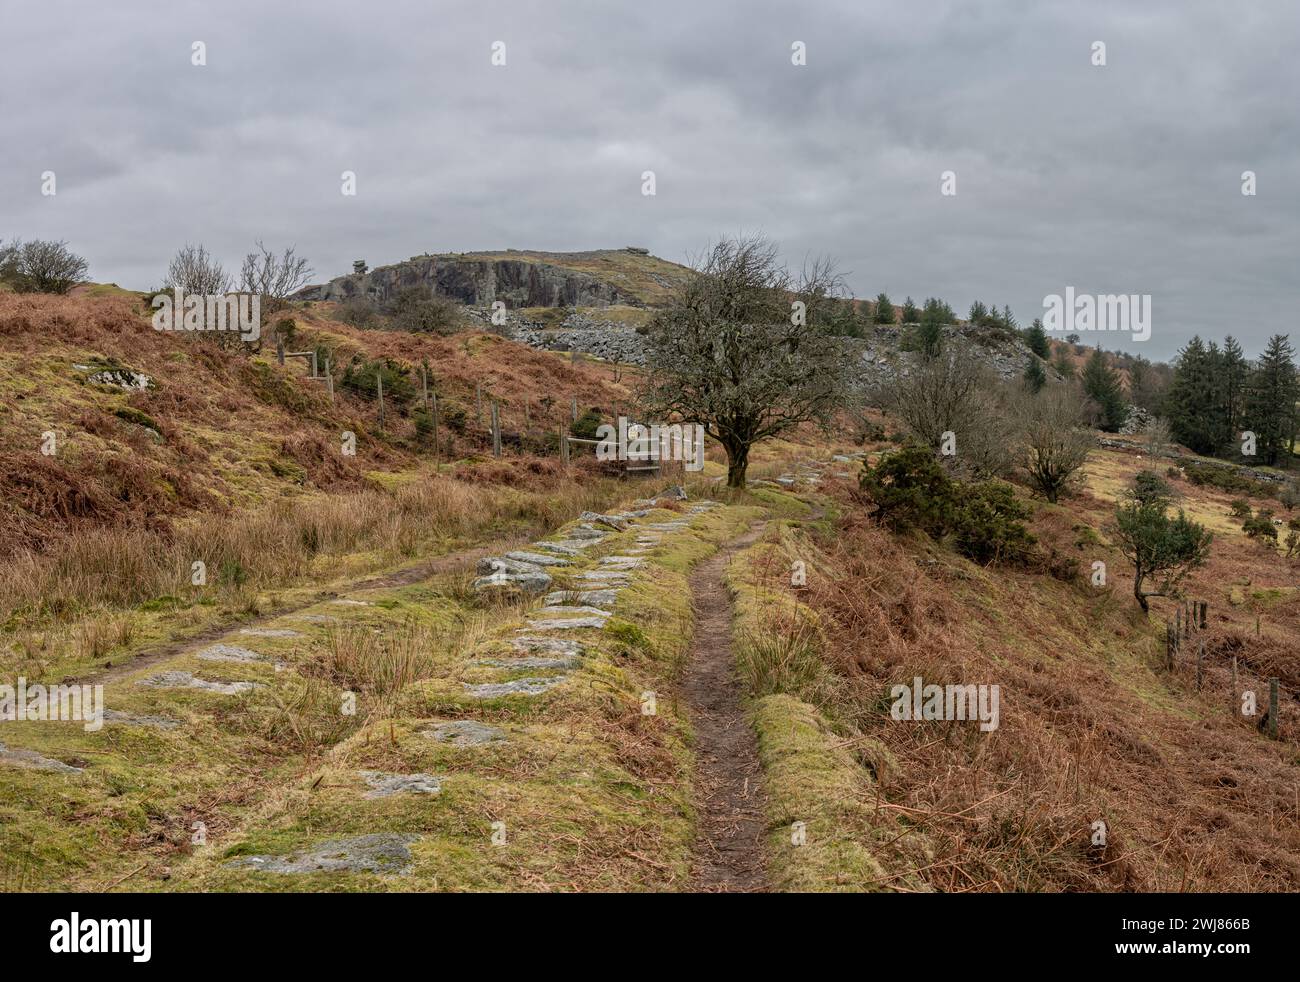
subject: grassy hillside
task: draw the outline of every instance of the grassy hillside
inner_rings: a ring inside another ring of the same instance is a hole
[[[1170,672],[1164,665],[1164,621],[1174,602],[1154,599],[1151,618],[1143,617],[1132,597],[1132,574],[1113,545],[1110,529],[1116,492],[1145,463],[1131,456],[1098,451],[1092,457],[1087,491],[1057,506],[1036,503],[1032,525],[1046,556],[1041,569],[982,568],[922,536],[895,536],[872,524],[848,477],[829,486],[834,518],[821,526],[776,528],[732,569],[740,596],[754,595],[737,626],[771,787],[776,849],[789,822],[802,817],[815,848],[781,849],[780,879],[788,885],[822,889],[1049,890],[1296,890],[1300,885],[1300,815],[1295,798],[1300,730],[1300,599],[1295,588],[1297,563],[1248,539],[1229,518],[1226,497],[1176,480],[1182,507],[1217,530],[1213,558],[1186,583],[1185,595],[1209,602],[1209,624]],[[986,735],[971,723],[891,720],[889,687],[919,675],[927,682],[1001,685],[1001,725]],[[1269,677],[1280,677],[1283,694],[1279,740],[1270,739],[1239,712],[1239,691],[1252,690],[1266,708]],[[789,571],[795,559],[808,563],[808,589],[792,590]],[[1094,560],[1107,563],[1107,586],[1093,587],[1089,578]],[[1199,688],[1194,653],[1202,639],[1205,653]],[[1097,822],[1105,822],[1106,845],[1093,845]],[[1238,693],[1232,690],[1232,656],[1236,656]]]

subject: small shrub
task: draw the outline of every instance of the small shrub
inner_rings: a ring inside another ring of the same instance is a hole
[[[1252,514],[1252,510],[1251,506],[1247,500],[1242,498],[1236,498],[1230,504],[1231,513],[1235,517],[1241,519],[1248,517]]]
[[[995,562],[1023,563],[1029,556],[1036,540],[1021,522],[1031,514],[1029,508],[1018,501],[1011,486],[1002,482],[988,481],[964,489],[955,524],[954,543],[962,554],[983,565]]]
[[[464,407],[454,403],[440,402],[439,407],[440,420],[456,433],[463,435],[466,431],[468,423],[468,412]]]
[[[587,410],[570,425],[570,435],[576,438],[593,440],[597,439],[597,431],[604,422],[597,406]]]
[[[1154,471],[1144,470],[1135,475],[1131,496],[1140,503],[1151,503],[1159,501],[1168,501],[1172,499],[1174,494],[1172,487]]]
[[[951,480],[928,449],[912,447],[885,456],[875,467],[865,470],[860,480],[860,489],[876,504],[875,516],[898,532],[917,527],[937,540],[951,533],[954,547],[963,555],[984,565],[993,562],[1025,562],[1036,540],[1022,523],[1030,510],[1016,499],[1013,488],[1004,482],[990,481],[967,485]]]
[[[1272,521],[1271,512],[1267,510],[1262,510],[1257,514],[1246,519],[1242,528],[1250,539],[1272,545],[1276,545],[1278,538],[1278,532]]]

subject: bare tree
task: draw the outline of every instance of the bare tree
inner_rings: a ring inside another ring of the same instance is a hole
[[[1150,457],[1157,458],[1164,456],[1169,450],[1172,440],[1171,430],[1167,421],[1160,417],[1152,417],[1144,429],[1144,434],[1147,452]]]
[[[1018,462],[1025,472],[1031,485],[1050,502],[1055,503],[1073,480],[1076,473],[1084,464],[1095,441],[1093,434],[1083,427],[1083,402],[1075,387],[1064,383],[1048,385],[1037,394],[1024,393],[1015,405],[1015,414],[1020,422]]]
[[[758,236],[717,242],[696,264],[697,273],[652,321],[647,332],[647,376],[640,395],[644,411],[702,424],[707,434],[720,442],[728,456],[728,487],[744,487],[751,447],[756,443],[809,420],[827,423],[846,398],[852,359],[842,340],[824,330],[843,287],[830,260],[815,260],[796,279],[777,261],[777,247]]]
[[[1007,389],[989,366],[965,345],[953,342],[931,357],[918,360],[905,374],[901,369],[879,394],[884,408],[898,419],[916,441],[938,452],[945,449],[948,434],[953,434],[954,465],[980,477],[1004,475],[1012,467],[1015,423],[1013,414],[1007,410]]]
[[[86,260],[70,251],[65,242],[36,240],[24,243],[16,240],[9,248],[7,257],[0,256],[5,277],[18,292],[32,292],[65,294],[85,277],[88,268]]]
[[[247,254],[241,267],[240,282],[243,291],[260,295],[263,311],[269,312],[283,307],[288,297],[307,283],[314,271],[306,259],[298,256],[294,246],[287,247],[282,255],[278,256],[267,248],[258,240],[254,251]]]
[[[8,245],[0,238],[0,283],[17,279],[17,271],[18,249],[21,243],[17,240]]]
[[[164,283],[166,290],[179,290],[184,294],[204,296],[222,295],[230,290],[232,283],[231,277],[217,259],[206,251],[204,246],[187,244],[178,251],[169,264]]]

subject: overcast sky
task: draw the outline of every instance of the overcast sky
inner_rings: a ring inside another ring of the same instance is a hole
[[[0,238],[64,238],[89,260],[92,278],[142,290],[156,286],[177,246],[200,241],[234,267],[256,237],[275,248],[295,242],[323,279],[349,271],[354,258],[378,265],[426,252],[513,247],[564,251],[636,245],[681,262],[721,235],[761,232],[778,241],[792,266],[817,253],[835,256],[856,296],[943,296],[963,315],[973,299],[1009,305],[1023,324],[1042,314],[1043,296],[1061,292],[1151,294],[1154,332],[1146,344],[1101,334],[1102,344],[1167,359],[1191,335],[1237,334],[1253,356],[1269,334],[1293,330],[1300,217],[1297,111],[1300,5],[1291,0],[1138,2],[758,2],[743,0],[387,2],[0,1]],[[340,194],[342,171],[357,173],[357,195]],[[956,172],[956,196],[941,196],[941,172]],[[1241,194],[1244,170],[1257,173],[1258,195]],[[193,41],[205,42],[207,66],[191,65]],[[655,171],[657,194],[643,196],[641,173]],[[57,195],[41,195],[44,171],[56,173]],[[505,42],[506,66],[491,65],[494,41]],[[1106,66],[1093,66],[1093,41],[1106,43]],[[806,44],[806,66],[791,64],[793,42]]]

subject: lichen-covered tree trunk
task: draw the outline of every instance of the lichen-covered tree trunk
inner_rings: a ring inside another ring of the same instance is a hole
[[[724,445],[728,458],[728,465],[727,486],[735,488],[745,488],[749,446],[738,441],[724,441]]]

